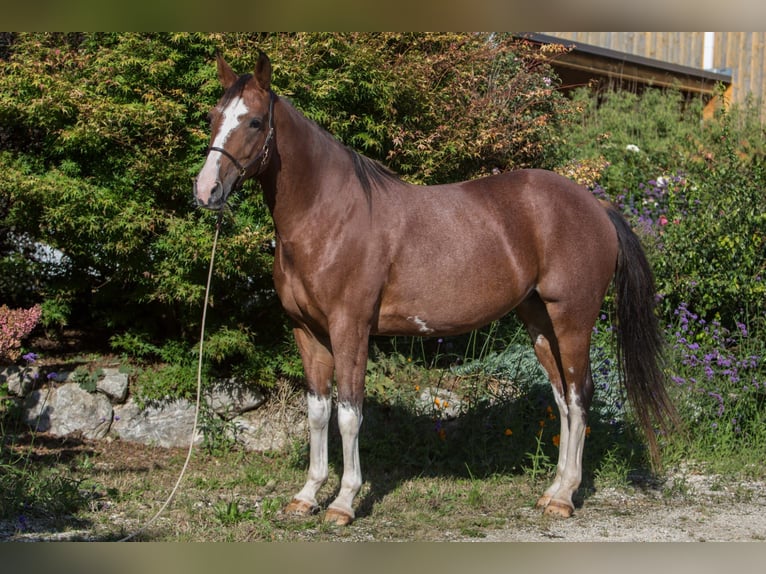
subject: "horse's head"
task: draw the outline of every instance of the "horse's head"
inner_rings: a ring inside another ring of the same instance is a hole
[[[194,194],[197,205],[211,209],[221,209],[232,191],[238,189],[245,180],[262,172],[268,164],[273,137],[273,114],[274,96],[270,88],[271,76],[271,65],[267,56],[261,52],[253,74],[238,76],[221,56],[217,57],[218,77],[225,89],[225,93],[210,113],[211,138],[206,161],[194,183]]]

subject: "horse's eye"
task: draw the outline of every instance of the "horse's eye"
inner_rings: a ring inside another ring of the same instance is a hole
[[[261,120],[257,118],[253,118],[250,122],[250,127],[257,129],[258,129],[262,126]]]

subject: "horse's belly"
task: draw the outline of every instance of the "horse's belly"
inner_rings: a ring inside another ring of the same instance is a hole
[[[509,289],[507,285],[500,290],[478,284],[463,289],[441,288],[437,285],[431,285],[424,289],[395,297],[383,297],[375,330],[376,334],[383,335],[440,336],[461,334],[483,326],[507,314],[527,296],[532,287],[525,289]]]

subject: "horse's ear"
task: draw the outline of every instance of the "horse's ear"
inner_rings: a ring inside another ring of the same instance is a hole
[[[258,60],[255,66],[254,76],[260,88],[266,91],[270,91],[270,86],[272,70],[270,61],[266,54],[260,51]]]
[[[219,53],[216,54],[218,78],[225,89],[227,89],[237,81],[238,77],[237,75]]]

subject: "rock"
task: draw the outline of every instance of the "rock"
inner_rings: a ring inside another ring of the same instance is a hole
[[[22,397],[16,400],[22,405],[23,420],[36,431],[49,433],[55,436],[77,435],[90,439],[100,439],[108,436],[127,441],[164,447],[188,447],[195,419],[195,402],[180,400],[141,409],[129,395],[129,376],[116,368],[105,368],[95,387],[95,392],[89,392],[77,382],[76,372],[62,371],[48,373],[44,388],[37,388],[42,372],[35,366],[18,367],[12,366],[0,370],[0,383],[6,383],[12,394]],[[209,416],[219,416],[232,424],[228,427],[245,450],[254,451],[276,450],[286,448],[297,438],[304,438],[307,433],[307,422],[303,412],[298,416],[281,410],[257,409],[267,402],[263,392],[234,380],[227,380],[216,384],[205,393],[204,400],[212,411]],[[194,444],[199,445],[203,443],[202,419],[194,436]]]
[[[125,402],[128,394],[128,389],[129,379],[127,373],[122,373],[117,369],[109,368],[103,370],[104,376],[97,383],[97,390],[107,396],[113,404],[121,404]]]
[[[112,432],[124,440],[165,447],[188,447],[195,419],[195,404],[182,400],[178,400],[159,406],[151,406],[141,410],[132,398],[123,405],[114,406],[114,421],[112,425]],[[202,443],[202,434],[198,429],[194,439],[194,445]]]
[[[105,437],[112,422],[113,411],[109,400],[102,395],[89,393],[75,384],[67,384],[58,388],[48,387],[31,392],[26,398],[24,404],[24,421],[37,430],[57,436],[64,436],[72,434],[80,434],[87,439],[99,439]]]
[[[456,418],[459,414],[462,406],[460,397],[449,390],[429,387],[422,392],[418,400],[420,408],[425,412],[433,414],[444,420]]]
[[[282,450],[289,446],[295,439],[305,437],[308,431],[307,421],[305,416],[293,418],[288,416],[273,416],[276,414],[259,410],[246,413],[233,419],[238,428],[237,439],[242,445],[245,450],[254,451]]]
[[[210,390],[205,393],[205,399],[214,412],[226,420],[230,420],[241,414],[255,409],[265,402],[265,396],[259,391],[245,386],[233,380],[231,381],[224,381],[216,383]]]
[[[8,391],[17,396],[24,396],[31,391],[35,383],[39,378],[39,369],[35,366],[27,366],[23,367],[15,366],[10,366],[0,371],[0,384],[7,383]]]

